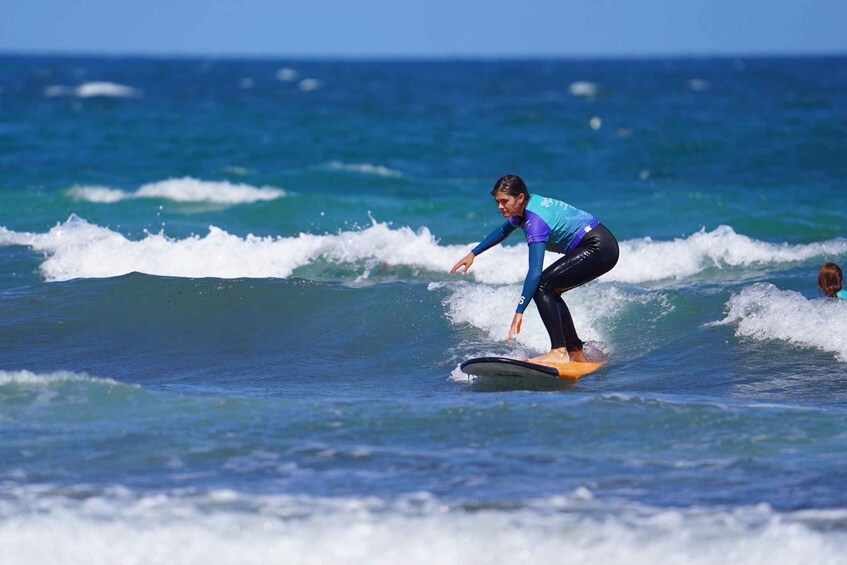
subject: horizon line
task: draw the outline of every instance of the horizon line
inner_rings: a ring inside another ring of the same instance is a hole
[[[0,47],[0,57],[16,56],[81,58],[86,57],[155,59],[206,59],[261,60],[358,61],[366,62],[393,61],[478,61],[497,60],[510,61],[533,60],[588,60],[691,59],[729,59],[748,58],[755,59],[778,58],[832,58],[847,57],[847,51],[768,51],[719,51],[715,52],[693,51],[662,52],[658,51],[607,53],[510,53],[478,54],[466,53],[445,54],[409,53],[383,54],[369,53],[348,54],[336,53],[317,54],[297,53],[223,52],[209,53],[174,51],[102,51],[83,49],[13,49]]]

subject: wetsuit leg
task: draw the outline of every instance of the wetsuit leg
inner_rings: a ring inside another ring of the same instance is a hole
[[[608,229],[601,224],[588,233],[576,248],[569,250],[558,260],[543,271],[540,286],[533,297],[540,315],[551,340],[551,348],[555,349],[565,347],[570,351],[581,350],[583,343],[578,337],[570,312],[561,295],[564,292],[593,280],[611,270],[615,265],[619,257],[619,247],[617,241]]]

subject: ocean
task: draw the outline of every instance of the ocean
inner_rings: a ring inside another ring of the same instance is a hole
[[[845,563],[847,538],[847,302],[821,298],[817,270],[826,260],[847,265],[847,57],[741,57],[673,59],[347,60],[42,56],[0,55],[0,563],[12,564],[289,563]],[[533,356],[550,345],[532,304],[517,340],[505,341],[525,272],[528,253],[520,232],[479,257],[466,276],[447,274],[452,266],[502,220],[488,191],[503,174],[521,174],[533,193],[555,197],[595,214],[621,242],[621,260],[612,272],[565,295],[582,338],[609,357],[606,366],[576,383],[476,382],[458,370],[462,360],[483,355]]]

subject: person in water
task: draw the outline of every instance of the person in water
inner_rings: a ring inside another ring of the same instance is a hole
[[[827,262],[820,268],[818,278],[818,286],[824,295],[833,298],[847,299],[847,291],[842,289],[842,284],[843,278],[841,269],[836,263]]]
[[[584,342],[578,337],[570,312],[562,297],[563,293],[593,280],[611,270],[619,259],[619,245],[612,233],[591,214],[559,200],[529,193],[523,179],[514,175],[505,175],[496,182],[491,192],[501,213],[507,220],[484,239],[452,268],[451,275],[463,267],[462,275],[467,273],[477,255],[499,243],[520,227],[525,233],[529,254],[529,267],[508,335],[509,340],[520,332],[523,314],[530,300],[534,300],[551,342],[551,351],[529,360],[539,363],[587,362],[582,350]],[[547,250],[562,254],[561,258],[543,270],[544,255]]]

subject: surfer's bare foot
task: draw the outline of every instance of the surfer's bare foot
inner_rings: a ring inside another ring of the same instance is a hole
[[[563,364],[568,363],[571,359],[568,352],[564,347],[559,349],[554,349],[544,354],[529,359],[530,362],[541,364],[553,363],[554,364]]]
[[[583,363],[590,362],[585,355],[582,350],[569,351],[570,360],[574,362]]]

